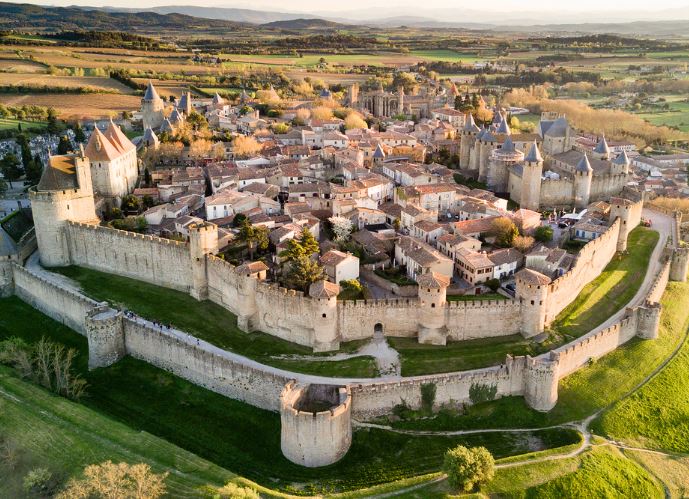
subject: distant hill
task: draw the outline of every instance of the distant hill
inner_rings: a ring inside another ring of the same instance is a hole
[[[225,20],[203,19],[181,14],[160,14],[148,11],[138,12],[126,12],[108,11],[75,7],[46,7],[28,4],[16,4],[0,2],[0,29],[28,27],[57,29],[116,30],[124,31],[130,29],[187,29],[197,27],[235,29],[248,27],[248,24]]]
[[[295,30],[308,30],[331,29],[343,29],[348,27],[348,25],[322,19],[315,19],[298,18],[300,19],[283,20],[262,24],[262,27],[274,29]]]
[[[129,8],[103,8],[102,10],[113,12],[154,12],[160,14],[169,14],[174,13],[209,19],[224,20],[243,23],[260,24],[265,24],[277,21],[291,20],[299,18],[303,19],[318,18],[302,13],[295,13],[264,11],[248,9],[216,7],[202,7],[189,5],[185,6],[169,5],[171,6],[161,6],[141,9]]]

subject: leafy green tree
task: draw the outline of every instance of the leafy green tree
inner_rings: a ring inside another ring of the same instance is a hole
[[[80,123],[77,123],[74,128],[75,138],[76,141],[80,143],[86,141],[86,137],[83,128]]]
[[[188,117],[187,121],[194,130],[202,130],[208,128],[208,122],[204,116],[194,111],[192,111]]]
[[[25,168],[26,180],[30,182],[32,185],[36,185],[40,180],[43,170],[43,165],[42,161],[38,155],[36,155],[30,160],[28,164]]]
[[[242,227],[247,220],[247,216],[242,213],[238,213],[234,216],[233,221],[233,226],[236,227]]]
[[[535,230],[534,236],[537,241],[545,243],[551,241],[553,238],[553,228],[547,225],[542,225]]]
[[[60,140],[58,144],[57,153],[60,155],[68,154],[72,149],[72,146],[69,138],[65,135],[60,138]]]
[[[268,235],[268,228],[261,226],[255,226],[245,219],[240,228],[238,236],[239,239],[247,244],[249,251],[250,259],[253,260],[255,250],[265,251],[268,247],[269,242]]]
[[[299,237],[288,241],[288,248],[279,254],[286,262],[293,262],[302,257],[311,257],[314,253],[318,253],[320,249],[318,242],[307,228],[304,227]]]
[[[519,231],[516,225],[507,217],[499,217],[492,223],[491,234],[495,237],[495,241],[498,246],[505,247],[511,247],[515,238],[519,235]]]
[[[324,269],[318,262],[305,255],[301,255],[291,262],[287,271],[285,280],[289,287],[307,292],[310,285],[324,278]]]
[[[130,194],[126,196],[122,199],[121,208],[128,212],[138,212],[140,209],[140,203],[139,199],[135,196]]]
[[[443,471],[448,475],[448,481],[452,487],[468,493],[476,488],[476,487],[489,482],[493,479],[495,471],[495,464],[494,459],[490,452],[484,447],[467,448],[460,445],[452,449],[449,449],[445,454],[443,466]]]
[[[22,163],[25,169],[27,167],[32,158],[31,150],[30,147],[29,140],[26,134],[19,134],[16,140],[20,147],[22,159]]]
[[[4,178],[11,182],[18,180],[22,176],[23,172],[18,159],[15,154],[11,153],[7,153],[0,162],[0,170],[3,174]]]

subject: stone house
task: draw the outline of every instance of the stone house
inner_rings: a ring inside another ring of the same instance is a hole
[[[359,278],[359,258],[349,253],[344,253],[337,250],[331,250],[320,256],[320,262],[329,280],[337,284],[343,281],[357,279]]]

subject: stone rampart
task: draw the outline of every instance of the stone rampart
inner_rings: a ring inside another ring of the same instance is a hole
[[[61,285],[19,265],[12,266],[14,285],[14,293],[23,300],[46,315],[84,335],[86,334],[85,319],[88,313],[100,303],[86,297],[73,289]]]
[[[586,285],[600,275],[603,270],[616,254],[621,221],[617,220],[601,236],[587,243],[581,250],[572,268],[549,285],[546,305],[545,320],[546,325],[550,324],[555,318],[580,292]]]
[[[76,265],[114,274],[146,281],[154,284],[186,292],[190,292],[192,285],[192,269],[188,244],[148,235],[144,235],[95,225],[68,221],[67,228],[70,263]]]
[[[233,399],[242,401],[263,409],[278,411],[281,392],[290,378],[274,369],[256,363],[244,358],[238,359],[227,352],[185,334],[170,330],[165,330],[138,319],[124,317],[123,322],[126,354],[170,372],[200,386]]]

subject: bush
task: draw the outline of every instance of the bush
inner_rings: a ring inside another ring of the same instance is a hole
[[[230,481],[224,486],[220,488],[211,488],[208,492],[207,497],[214,499],[259,499],[260,497],[258,493],[252,488],[247,486],[243,487]]]
[[[448,481],[452,487],[466,492],[470,492],[478,486],[488,483],[494,477],[495,469],[495,463],[492,454],[484,447],[475,447],[470,449],[460,445],[452,449],[449,449],[445,454],[443,466],[443,471],[448,475]]]
[[[534,235],[536,241],[545,243],[551,241],[553,238],[553,228],[547,225],[542,225],[535,230]]]
[[[487,385],[475,383],[471,385],[469,392],[469,396],[472,403],[475,404],[494,400],[496,396],[497,392],[497,385]]]
[[[427,383],[420,386],[421,394],[422,407],[424,411],[431,412],[433,408],[435,401],[436,396],[436,392],[437,386],[433,383]]]
[[[39,494],[48,492],[51,488],[52,473],[46,468],[36,468],[29,471],[23,478],[23,488],[28,493]]]
[[[497,279],[493,278],[485,282],[485,284],[494,294],[499,289],[500,285],[500,281]]]

